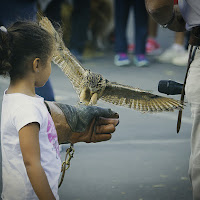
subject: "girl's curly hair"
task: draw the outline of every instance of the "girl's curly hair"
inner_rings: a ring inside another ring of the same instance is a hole
[[[12,80],[24,77],[28,70],[30,70],[28,66],[29,61],[33,61],[36,57],[40,58],[44,64],[48,58],[48,56],[52,53],[54,44],[54,40],[52,36],[46,31],[39,26],[38,23],[31,21],[18,21],[13,24],[8,28],[6,32],[0,30],[0,75],[9,75]]]

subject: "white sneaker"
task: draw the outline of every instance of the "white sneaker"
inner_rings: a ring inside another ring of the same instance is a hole
[[[189,53],[187,52],[183,53],[183,54],[176,57],[172,59],[172,64],[179,66],[187,66],[188,62]]]
[[[173,59],[182,55],[186,53],[187,52],[184,48],[183,46],[177,44],[173,44],[170,48],[166,49],[161,55],[157,57],[157,60],[164,63],[172,63],[172,61]]]
[[[118,53],[120,54],[116,54],[114,58],[114,64],[117,66],[125,66],[130,64],[130,61],[128,55],[125,53]]]

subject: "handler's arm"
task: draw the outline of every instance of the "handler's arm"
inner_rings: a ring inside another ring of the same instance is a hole
[[[22,128],[19,132],[19,138],[21,150],[24,162],[29,179],[36,194],[40,200],[55,200],[55,198],[52,192],[50,187],[45,173],[41,165],[40,160],[40,156],[39,135],[39,124],[37,123],[30,123]]]
[[[172,31],[181,32],[185,31],[185,22],[181,14],[178,6],[176,4],[174,7],[174,0],[145,0],[146,8],[148,12],[153,18],[155,21],[161,25],[164,25],[171,21],[170,25],[166,27]],[[174,19],[173,17],[174,14]],[[172,21],[170,20],[173,19]]]
[[[59,144],[70,143],[84,142],[88,143],[93,142],[98,142],[105,141],[111,139],[111,133],[115,132],[115,128],[119,122],[119,115],[116,113],[108,109],[103,109],[99,107],[84,107],[85,111],[83,115],[79,115],[81,111],[80,109],[73,109],[76,107],[66,105],[69,110],[73,111],[68,113],[66,117],[63,112],[60,108],[59,108],[55,102],[46,102],[50,112],[56,128],[58,136],[58,140]],[[77,119],[75,120],[70,120],[70,118]],[[96,115],[93,114],[96,113]]]

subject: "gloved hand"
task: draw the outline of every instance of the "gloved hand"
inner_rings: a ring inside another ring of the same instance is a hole
[[[81,106],[77,107],[71,106],[65,104],[61,104],[53,102],[46,102],[48,105],[50,111],[58,134],[58,140],[60,144],[67,143],[86,142],[88,143],[93,142],[97,142],[109,140],[111,137],[111,133],[115,132],[115,127],[119,124],[119,115],[111,110],[93,106]]]
[[[115,111],[114,113],[111,109],[107,109],[95,106],[89,106],[79,105],[78,107],[72,106],[65,104],[55,103],[62,111],[63,112],[70,127],[73,132],[84,132],[87,128],[88,126],[91,122],[93,118],[94,118],[98,119],[99,117],[110,118],[118,118],[119,116]]]

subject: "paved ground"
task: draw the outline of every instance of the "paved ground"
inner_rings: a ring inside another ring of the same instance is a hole
[[[81,200],[166,200],[191,200],[191,186],[187,174],[190,149],[190,137],[191,123],[189,106],[188,104],[183,113],[183,120],[180,134],[176,135],[176,129],[177,111],[168,113],[154,114],[143,114],[126,108],[114,106],[103,102],[99,102],[98,106],[110,107],[120,114],[120,123],[115,133],[110,141],[97,144],[85,144],[81,143],[75,145],[75,154],[69,170],[66,174],[63,184],[59,190],[60,199]],[[157,86],[160,79],[170,79],[182,82],[186,68],[174,66],[169,64],[160,64],[156,62],[151,58],[152,63],[149,67],[141,68],[137,68],[133,65],[129,67],[120,68],[113,65],[113,52],[106,52],[104,57],[92,59],[84,62],[84,67],[90,69],[94,72],[98,72],[111,81],[116,81],[123,84],[127,84],[157,93]],[[78,101],[77,96],[70,83],[57,66],[53,66],[51,78],[57,101],[74,105]],[[159,41],[164,49],[172,43],[174,34],[168,31],[159,30]],[[0,100],[2,100],[2,94],[8,83],[7,79],[0,78]],[[62,160],[65,153],[61,152]],[[173,96],[173,98],[179,99],[179,96]],[[68,146],[64,144],[64,149]]]

